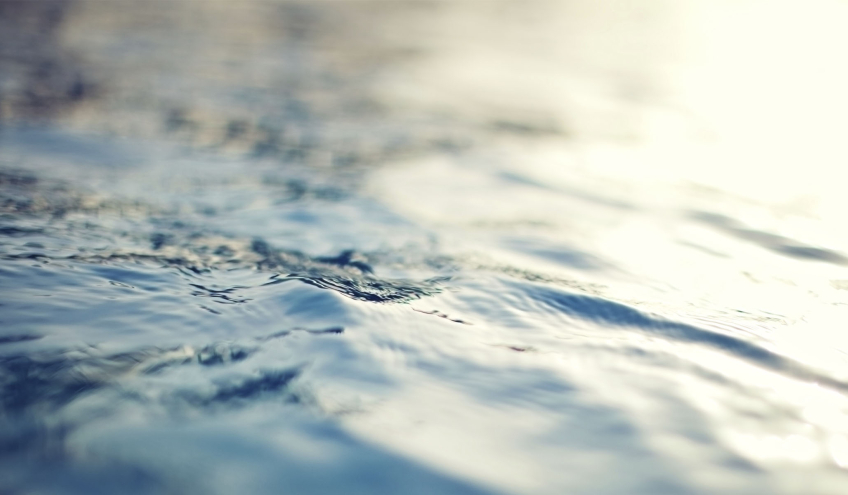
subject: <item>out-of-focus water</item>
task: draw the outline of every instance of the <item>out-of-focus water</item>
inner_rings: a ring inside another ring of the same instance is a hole
[[[848,237],[843,171],[848,163],[848,78],[844,66],[848,4],[837,0],[450,2],[127,1],[0,1],[0,493],[258,493],[485,493],[489,494],[716,493],[840,494],[848,492]]]

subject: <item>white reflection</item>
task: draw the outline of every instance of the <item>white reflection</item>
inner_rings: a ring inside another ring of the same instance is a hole
[[[743,434],[732,437],[732,442],[735,448],[750,458],[760,461],[784,461],[800,463],[810,463],[820,456],[820,449],[813,441],[806,437],[799,435],[789,435],[784,437],[775,435],[760,436],[749,434]]]
[[[848,469],[848,436],[839,434],[831,436],[828,443],[829,450],[832,457],[838,466]]]

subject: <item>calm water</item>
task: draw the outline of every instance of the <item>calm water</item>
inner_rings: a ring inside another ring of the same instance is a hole
[[[199,2],[5,1],[0,1],[0,493],[406,494],[729,493],[839,494],[848,492],[848,235],[844,220],[848,77],[840,67],[847,45],[848,3],[831,1],[292,2],[283,1]]]

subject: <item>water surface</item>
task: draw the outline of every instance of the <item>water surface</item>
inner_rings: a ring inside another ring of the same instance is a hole
[[[848,485],[848,247],[840,166],[845,164],[846,80],[838,65],[847,45],[845,2],[568,1],[496,2],[106,2],[0,1],[0,491],[11,493],[448,493],[500,494],[623,493],[843,493]]]

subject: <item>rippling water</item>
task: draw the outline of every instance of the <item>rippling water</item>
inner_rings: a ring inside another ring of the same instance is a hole
[[[848,44],[846,2],[685,1],[375,2],[129,2],[4,0],[0,13],[0,493],[522,493],[839,493],[848,491],[848,243],[843,187],[848,80],[839,65]]]

